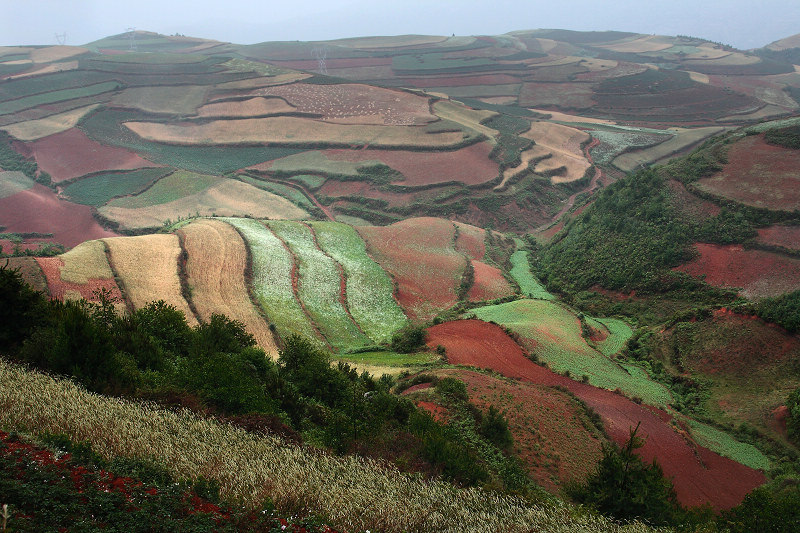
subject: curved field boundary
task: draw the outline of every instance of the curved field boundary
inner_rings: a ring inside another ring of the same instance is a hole
[[[481,261],[471,260],[471,264],[473,273],[473,283],[466,295],[468,300],[471,302],[490,301],[511,296],[515,293],[514,289],[504,277],[502,271]]]
[[[33,187],[35,183],[31,178],[19,171],[4,171],[0,170],[0,199],[10,197],[18,193],[29,189]]]
[[[47,280],[48,292],[52,298],[63,300],[84,298],[89,301],[96,301],[94,290],[108,289],[113,297],[119,298],[122,303],[122,294],[114,278],[114,274],[109,265],[106,254],[105,246],[102,241],[93,240],[82,243],[59,257],[46,258],[42,257],[35,258]]]
[[[133,308],[140,309],[152,301],[163,300],[184,313],[189,324],[194,327],[198,322],[189,304],[183,296],[178,270],[178,260],[182,252],[177,235],[158,234],[133,237],[121,237],[104,239],[109,251],[109,263],[119,278],[121,287]]]
[[[529,252],[522,250],[517,250],[511,255],[510,259],[512,267],[509,273],[519,286],[522,294],[527,297],[535,299],[550,300],[556,300],[555,296],[548,292],[538,279],[531,273],[529,261]]]
[[[457,236],[455,242],[455,249],[468,255],[471,260],[482,261],[486,253],[485,238],[486,240],[486,233],[484,229],[471,225],[458,222],[453,222],[457,230]]]
[[[651,147],[625,152],[616,157],[611,164],[623,171],[630,172],[644,165],[649,165],[658,162],[663,162],[697,145],[707,138],[727,130],[725,127],[705,127],[679,131],[670,139]]]
[[[192,115],[196,113],[198,107],[203,104],[210,90],[210,86],[191,86],[181,85],[179,86],[152,86],[127,88],[113,98],[111,104],[117,107],[138,109],[150,113],[162,113],[178,115]]]
[[[393,297],[393,287],[391,279],[366,253],[366,244],[352,227],[340,223],[328,222],[311,222],[317,241],[323,251],[329,255],[343,267],[346,278],[346,294],[349,311],[366,335],[376,343],[389,342],[393,333],[407,324],[407,319]]]
[[[284,338],[296,334],[320,343],[322,339],[296,297],[293,285],[293,278],[295,267],[294,260],[285,244],[268,228],[258,221],[250,219],[225,218],[224,221],[236,228],[246,241],[251,253],[252,261],[252,278],[251,282],[256,298],[270,321],[274,325],[280,337]]]
[[[319,248],[310,227],[302,223],[283,221],[270,221],[266,223],[276,236],[286,244],[296,259],[299,266],[298,295],[309,315],[330,344],[339,351],[366,346],[372,343],[360,330],[343,305],[344,283],[336,262]]]
[[[672,478],[680,503],[687,506],[697,506],[709,503],[716,509],[725,509],[738,505],[748,492],[767,481],[763,474],[687,440],[687,435],[677,432],[670,423],[672,417],[662,410],[638,404],[614,392],[574,381],[534,363],[518,352],[509,350],[461,350],[445,345],[450,364],[475,366],[492,370],[507,376],[545,385],[566,387],[601,416],[608,433],[615,442],[622,445],[628,440],[630,429],[640,424],[640,435],[647,440],[638,453],[646,463],[657,458],[667,478]]]
[[[8,133],[15,138],[22,141],[31,141],[68,130],[76,126],[82,117],[99,107],[99,103],[82,107],[62,113],[51,115],[41,119],[33,120],[11,124],[0,128]]]
[[[472,311],[477,318],[498,323],[513,330],[521,337],[523,345],[541,360],[546,362],[555,371],[561,373],[568,372],[577,379],[587,375],[590,384],[610,390],[618,389],[633,397],[642,398],[647,404],[664,407],[671,403],[672,397],[666,388],[644,376],[637,376],[645,379],[635,379],[629,372],[589,346],[581,334],[581,325],[577,316],[561,305],[543,300],[520,300],[503,304],[478,308]]]
[[[212,314],[221,313],[232,319],[241,321],[255,338],[261,348],[277,357],[277,346],[267,324],[249,298],[245,274],[247,267],[247,247],[237,231],[231,226],[219,220],[197,220],[181,228],[178,232],[183,235],[183,245],[187,253],[186,266],[187,280],[191,290],[191,298],[201,320],[209,321]]]
[[[463,255],[453,248],[455,228],[451,221],[435,218],[413,218],[383,227],[372,226],[355,228],[367,244],[368,253],[383,269],[391,274],[397,284],[397,300],[412,320],[428,320],[443,310],[451,308],[458,302],[457,290],[462,278],[466,263]]]
[[[597,349],[604,355],[608,357],[612,356],[620,352],[625,346],[627,342],[633,335],[633,330],[626,322],[620,319],[612,318],[594,318],[595,321],[603,325],[608,332],[608,336],[602,341],[596,344]]]
[[[5,101],[0,104],[0,115],[6,115],[37,106],[96,95],[116,90],[121,86],[117,81],[110,81],[76,88],[53,91]]]

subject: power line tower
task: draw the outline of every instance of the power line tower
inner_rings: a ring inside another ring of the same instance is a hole
[[[327,48],[323,47],[317,47],[312,50],[313,57],[317,59],[318,63],[318,69],[320,74],[327,75],[328,73],[326,63],[327,52]]]
[[[135,41],[135,27],[130,27],[125,30],[128,32],[129,47],[129,51],[136,51],[137,47]]]
[[[65,45],[67,41],[67,33],[65,32],[61,34],[56,33],[55,36],[55,40],[56,38],[57,45]]]

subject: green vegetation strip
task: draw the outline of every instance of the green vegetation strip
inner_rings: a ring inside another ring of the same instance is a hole
[[[405,354],[389,351],[371,351],[337,355],[337,358],[356,365],[363,365],[393,367],[422,365],[434,362],[440,360],[440,356],[426,352],[418,352]]]
[[[249,176],[239,176],[240,180],[256,187],[260,189],[268,191],[281,196],[304,209],[312,208],[314,205],[304,193],[299,190],[285,184],[272,182],[254,178]]]
[[[33,180],[20,171],[0,171],[0,198],[4,198],[12,196],[18,193],[31,188],[34,184]]]
[[[529,298],[547,300],[555,300],[555,296],[548,292],[538,279],[531,273],[529,262],[529,252],[522,250],[518,250],[511,255],[510,259],[512,267],[509,273],[519,286],[521,293]]]
[[[730,435],[723,431],[686,417],[684,421],[689,425],[693,436],[697,443],[737,462],[755,469],[768,470],[771,466],[771,461],[753,445],[737,441]]]
[[[258,221],[249,219],[225,218],[224,220],[236,228],[243,236],[250,250],[252,259],[252,286],[256,297],[271,323],[275,325],[278,333],[284,340],[294,333],[309,339],[319,339],[308,317],[295,297],[292,282],[293,259],[281,241],[271,231]]]
[[[184,171],[177,171],[157,181],[151,188],[136,196],[116,199],[109,203],[110,206],[134,209],[143,208],[166,203],[180,199],[184,197],[199,193],[221,182],[223,178]]]
[[[650,379],[645,372],[632,374],[589,346],[581,335],[580,322],[570,310],[558,304],[543,300],[518,300],[513,302],[474,309],[473,313],[481,320],[492,321],[509,328],[524,339],[532,342],[533,354],[546,363],[555,371],[561,373],[569,372],[575,380],[587,375],[590,384],[612,390],[618,388],[629,396],[642,398],[645,403],[665,408],[673,399],[666,388]]]
[[[407,319],[393,297],[393,284],[387,274],[367,255],[365,243],[353,228],[344,224],[332,222],[314,222],[312,225],[316,233],[319,246],[343,267],[346,278],[346,293],[348,307],[353,317],[367,336],[376,342],[389,342],[394,332],[407,324]]]
[[[106,82],[83,87],[54,91],[21,98],[0,103],[0,115],[10,114],[22,110],[46,104],[97,95],[118,89],[121,85],[117,82]]]
[[[303,223],[284,221],[269,221],[268,226],[290,249],[297,260],[299,268],[298,294],[309,314],[319,329],[335,349],[342,350],[357,349],[373,343],[363,335],[340,302],[341,286],[341,275],[336,262],[317,247],[311,229]]]
[[[604,341],[597,343],[597,347],[605,356],[610,357],[620,352],[625,346],[627,342],[633,335],[633,330],[624,320],[613,318],[598,318],[593,319],[604,326],[608,331],[608,336]]]
[[[72,183],[64,188],[64,193],[69,200],[80,204],[100,207],[113,198],[118,197],[137,194],[155,181],[174,170],[167,168],[146,168],[127,172],[117,172],[96,174]]]

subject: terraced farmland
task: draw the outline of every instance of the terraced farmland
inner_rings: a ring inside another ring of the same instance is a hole
[[[509,273],[519,286],[521,293],[529,298],[548,300],[555,300],[555,296],[548,292],[538,279],[531,273],[529,261],[529,252],[522,250],[517,250],[512,254],[510,259],[512,267]]]
[[[178,230],[186,255],[186,269],[192,302],[201,320],[208,322],[213,314],[223,314],[232,319],[242,321],[248,332],[254,335],[259,346],[273,356],[277,355],[277,346],[266,322],[250,299],[245,273],[248,266],[248,253],[245,243],[234,228],[222,221],[205,219],[194,221]]]
[[[630,373],[588,345],[582,336],[580,322],[574,314],[561,305],[543,300],[518,300],[510,303],[478,308],[472,311],[480,320],[496,322],[513,330],[523,339],[523,343],[542,361],[546,362],[555,371],[561,373],[568,372],[577,379],[588,375],[588,382],[595,386],[613,390],[618,388],[631,396],[642,398],[647,404],[664,407],[673,400],[666,388],[648,379],[633,379]]]
[[[363,333],[350,315],[345,305],[345,285],[343,275],[338,264],[328,255],[321,250],[310,227],[303,223],[276,221],[268,221],[268,226],[288,247],[298,265],[297,294],[309,315],[329,343],[338,350],[344,350],[363,347],[372,344],[369,338]]]
[[[246,241],[252,257],[252,277],[251,284],[255,295],[271,324],[273,324],[279,336],[283,338],[296,334],[321,344],[322,338],[296,297],[295,288],[297,281],[297,267],[293,257],[284,243],[268,228],[260,222],[250,219],[227,218],[223,220],[237,229]]]
[[[102,290],[108,290],[111,297],[120,299],[120,305],[124,308],[124,302],[107,259],[105,243],[99,240],[91,240],[80,244],[71,250],[58,257],[36,259],[46,278],[48,291],[51,297],[62,300],[78,299],[83,298],[89,301],[97,301],[95,291]]]
[[[353,228],[344,224],[327,222],[314,222],[312,224],[319,247],[342,266],[346,279],[346,300],[350,313],[367,336],[377,343],[388,342],[395,331],[406,325],[407,319],[393,297],[393,286],[391,280],[381,268],[367,255],[365,243]]]

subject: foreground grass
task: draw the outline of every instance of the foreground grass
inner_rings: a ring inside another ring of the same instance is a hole
[[[387,465],[356,457],[334,457],[321,452],[287,444],[276,438],[249,434],[239,429],[184,412],[173,412],[89,393],[70,381],[56,379],[0,360],[0,425],[43,433],[66,434],[71,440],[88,442],[98,454],[109,459],[115,456],[158,459],[176,478],[195,479],[201,476],[219,481],[222,496],[256,510],[271,499],[281,511],[315,513],[326,516],[333,526],[350,531],[371,530],[389,531],[551,531],[555,532],[650,531],[649,527],[636,523],[622,527],[605,518],[578,512],[562,504],[532,504],[519,499],[477,489],[459,489],[450,484],[402,474]]]

